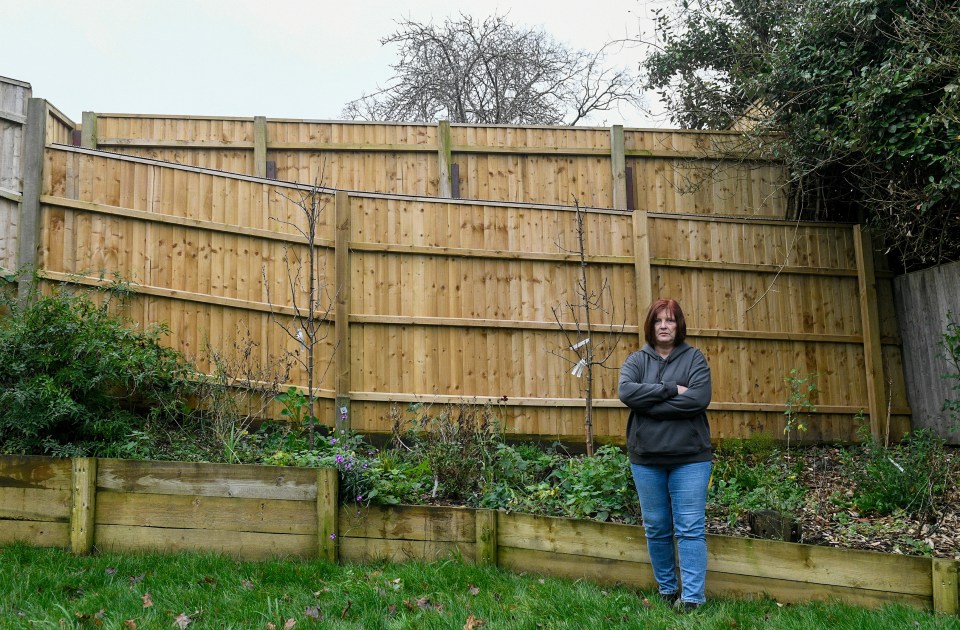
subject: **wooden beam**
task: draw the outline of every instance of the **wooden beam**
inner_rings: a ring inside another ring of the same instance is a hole
[[[933,558],[932,574],[933,604],[935,612],[950,615],[957,615],[960,610],[960,602],[958,602],[958,569],[960,562],[951,559]]]
[[[316,505],[318,529],[317,534],[317,545],[318,557],[326,562],[337,563],[339,558],[339,530],[338,526],[339,516],[338,512],[339,502],[339,478],[338,471],[333,468],[319,468],[317,472],[317,492]]]
[[[267,122],[265,116],[254,116],[254,172],[255,176],[265,178],[267,177]]]
[[[476,545],[475,550],[476,554],[475,561],[477,565],[486,566],[496,566],[498,562],[498,531],[497,527],[498,515],[497,510],[479,509],[476,512]]]
[[[96,112],[88,111],[82,112],[81,139],[81,147],[89,149],[98,149],[98,118]]]
[[[350,407],[351,373],[351,345],[350,326],[351,282],[350,244],[351,230],[351,206],[348,192],[338,191],[335,198],[336,224],[335,273],[336,290],[335,299],[335,374],[336,390],[334,426],[340,431],[349,432],[351,428]]]
[[[610,131],[610,150],[612,185],[612,200],[613,208],[624,210],[628,209],[625,152],[625,146],[624,129],[622,125],[613,125]]]
[[[34,273],[38,266],[38,253],[40,222],[40,200],[42,191],[44,154],[46,139],[46,123],[48,106],[45,100],[40,98],[29,98],[28,102],[26,126],[24,132],[22,200],[20,206],[20,216],[18,228],[18,252],[17,267],[20,271],[18,283],[18,301],[22,306],[26,304],[32,294]]]
[[[70,538],[72,552],[77,555],[89,553],[93,548],[95,536],[96,490],[97,476],[97,458],[74,458],[73,463],[73,476],[72,505],[70,521]]]
[[[871,433],[874,439],[880,440],[887,445],[889,441],[889,420],[887,409],[886,379],[883,365],[874,263],[874,253],[870,236],[859,224],[853,227],[855,252],[857,262],[860,306],[864,347],[864,366],[866,377]]]
[[[639,334],[639,346],[643,347],[646,342],[643,328],[648,310],[654,299],[653,294],[649,237],[647,212],[638,210],[632,213],[633,239],[635,274],[635,283],[637,299],[637,326]]]
[[[439,171],[439,189],[438,196],[444,198],[451,198],[453,195],[452,182],[452,171],[451,167],[452,161],[452,149],[451,130],[449,121],[444,120],[438,122],[438,149]]]

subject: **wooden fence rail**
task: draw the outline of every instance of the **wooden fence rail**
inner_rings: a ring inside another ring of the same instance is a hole
[[[319,558],[332,562],[435,560],[455,557],[512,570],[651,589],[654,585],[642,527],[463,508],[338,506],[336,470],[236,465],[0,456],[0,545],[20,541],[33,545],[68,548],[77,553],[104,551],[216,552],[253,560],[279,556]],[[736,598],[770,596],[783,603],[833,599],[868,607],[898,603],[955,615],[958,611],[957,561],[838,549],[771,541],[708,536],[708,596]]]

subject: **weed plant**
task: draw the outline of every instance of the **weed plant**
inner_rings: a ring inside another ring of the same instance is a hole
[[[730,628],[747,629],[854,628],[861,630],[896,628],[960,628],[959,620],[897,605],[871,611],[831,602],[783,606],[768,598],[752,601],[714,600],[692,615],[679,616],[650,591],[523,574],[467,564],[454,557],[431,563],[348,565],[282,558],[260,562],[242,562],[218,555],[101,554],[77,557],[66,551],[15,546],[0,547],[0,628],[185,628],[192,629],[309,628],[459,629],[464,628]]]
[[[787,514],[793,513],[804,504],[806,490],[799,480],[802,469],[802,459],[780,451],[771,437],[764,434],[757,434],[747,440],[726,440],[721,443],[715,458],[713,476],[708,498],[708,511],[713,515],[726,515],[729,524],[733,525],[748,512],[759,510],[772,510]]]
[[[871,437],[867,429],[861,428],[862,447],[845,452],[844,461],[850,479],[854,482],[856,490],[853,500],[854,504],[864,514],[885,515],[901,510],[908,514],[929,520],[933,518],[950,482],[957,474],[955,467],[950,464],[945,452],[943,440],[928,430],[916,430],[907,434],[899,444],[886,447],[878,440]]]

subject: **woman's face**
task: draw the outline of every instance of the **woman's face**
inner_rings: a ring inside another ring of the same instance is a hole
[[[677,323],[673,316],[672,312],[666,309],[663,309],[657,312],[654,323],[654,335],[657,347],[671,348],[674,346],[677,334]]]

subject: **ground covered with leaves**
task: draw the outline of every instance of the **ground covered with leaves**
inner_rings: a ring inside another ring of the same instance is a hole
[[[756,510],[772,509],[793,516],[796,542],[808,544],[905,554],[960,559],[960,449],[947,447],[922,436],[888,449],[869,444],[850,446],[821,446],[752,453],[720,448],[708,511],[708,533],[757,538],[756,523],[750,516]]]

